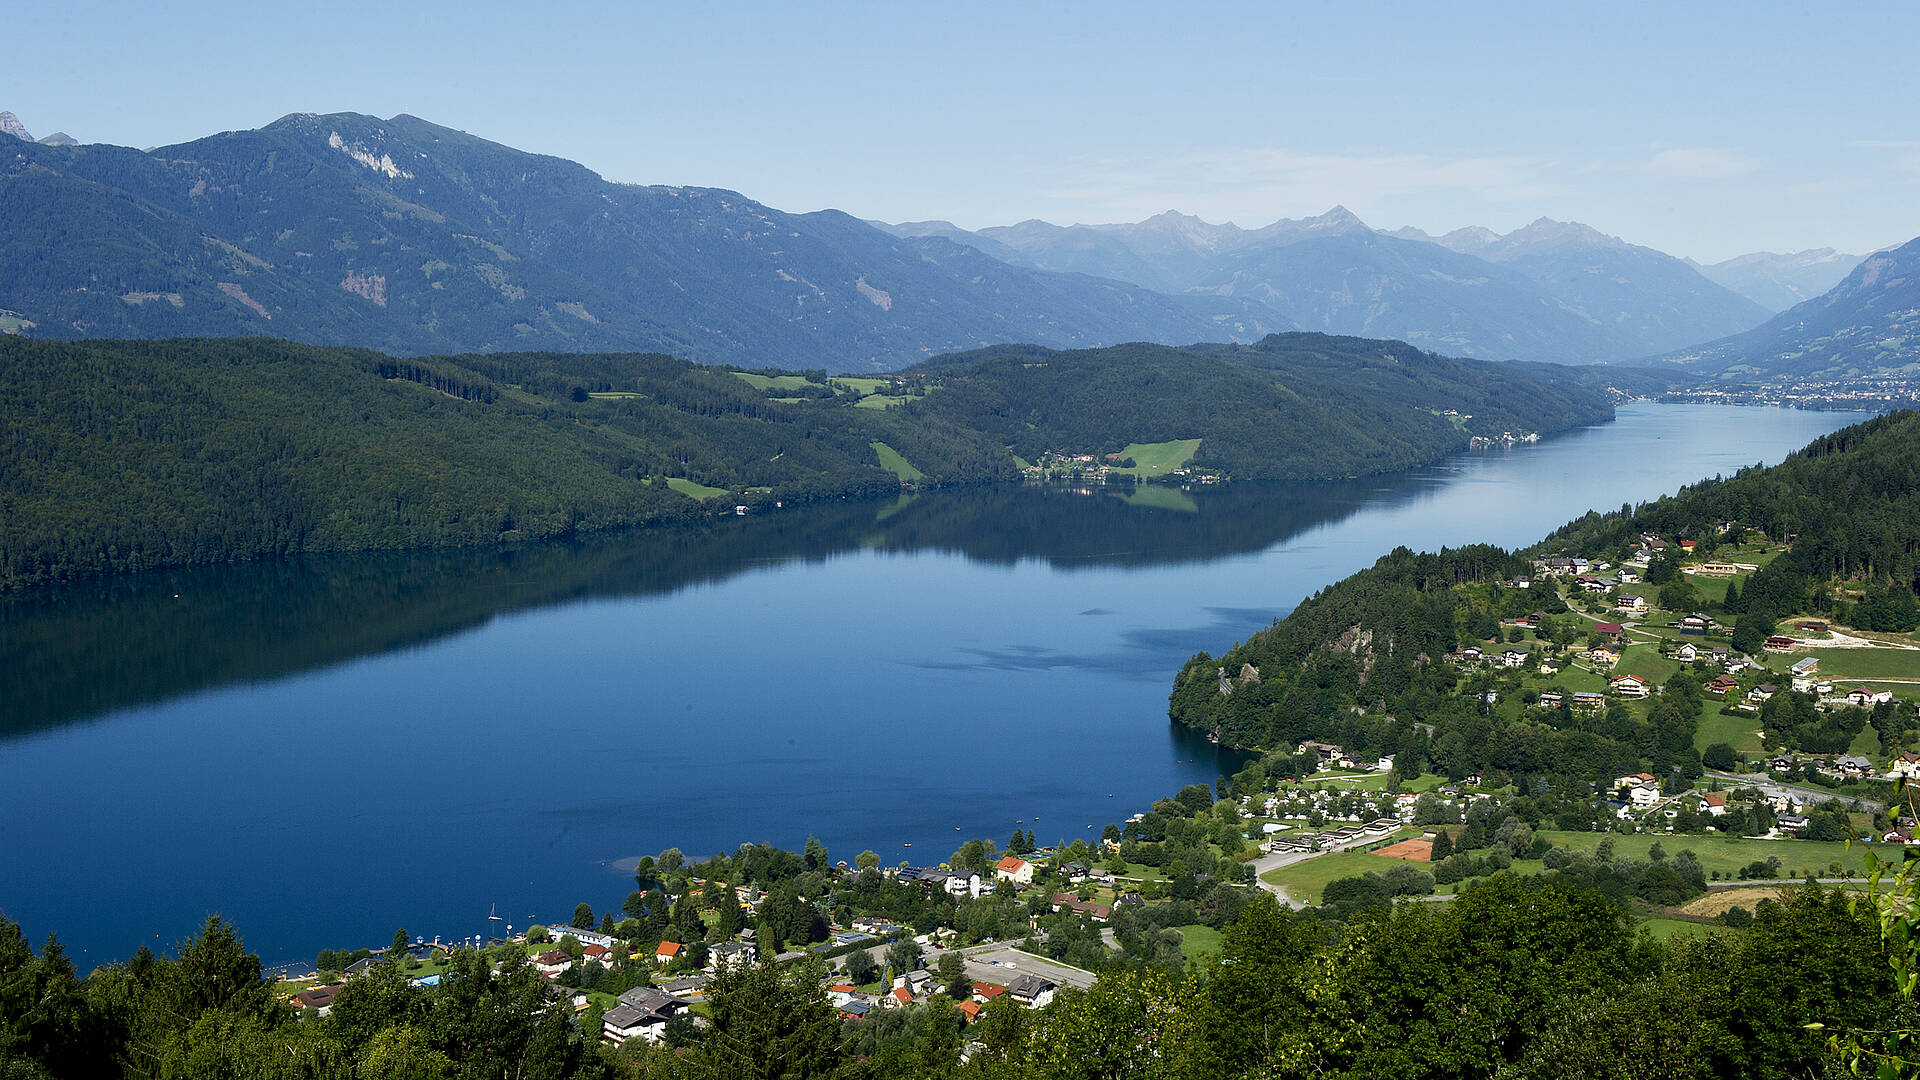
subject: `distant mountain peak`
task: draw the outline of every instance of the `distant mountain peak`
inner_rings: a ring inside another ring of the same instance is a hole
[[[0,133],[25,141],[31,142],[35,139],[22,124],[16,115],[10,111],[0,111]]]
[[[1321,232],[1371,230],[1357,215],[1342,205],[1337,204],[1322,214],[1304,219],[1298,223],[1301,227]]]
[[[1450,231],[1438,238],[1435,242],[1454,251],[1466,254],[1476,254],[1489,248],[1501,241],[1501,235],[1484,226],[1465,226]]]
[[[78,140],[64,132],[55,132],[37,140],[40,144],[50,146],[70,146],[79,145]]]
[[[1618,237],[1611,236],[1583,223],[1559,221],[1543,216],[1529,224],[1502,237],[1501,243],[1509,248],[1588,247],[1624,248],[1632,246]]]

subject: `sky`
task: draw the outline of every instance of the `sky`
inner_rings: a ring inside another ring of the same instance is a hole
[[[1541,216],[1584,222],[1616,236],[1708,263],[1755,250],[1871,250],[1920,236],[1920,5],[1327,3],[771,4],[386,3],[161,5],[69,0],[14,9],[0,99],[37,137],[60,129],[84,141],[153,147],[265,124],[291,112],[407,113],[516,147],[578,160],[612,181],[727,187],[785,211],[834,208],[881,221],[947,219],[969,229],[1039,218],[1063,224],[1137,220],[1168,209],[1251,227],[1344,205],[1376,227],[1513,229]]]

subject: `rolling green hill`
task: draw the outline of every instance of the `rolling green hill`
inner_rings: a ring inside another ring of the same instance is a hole
[[[723,504],[898,490],[900,480],[877,458],[872,443],[882,441],[938,484],[1011,476],[1011,462],[977,435],[931,419],[912,422],[887,411],[796,407],[770,401],[728,372],[658,355],[499,354],[418,360],[260,339],[53,343],[0,337],[0,584],[15,585],[88,573],[214,562],[285,552],[402,549],[544,538],[707,513],[702,486],[730,494]]]
[[[1428,357],[1403,345],[1301,335],[1250,346],[1181,351],[1143,345],[1065,354],[1029,346],[934,362],[911,375],[885,380],[828,379],[822,371],[743,373],[653,354],[493,353],[414,359],[258,338],[45,342],[0,336],[0,588],[103,572],[223,562],[282,553],[411,549],[542,539],[721,512],[743,504],[891,491],[917,486],[1015,479],[1014,454],[1137,447],[1145,474],[1163,474],[1199,440],[1196,464],[1242,478],[1324,479],[1387,472],[1430,461],[1465,445],[1470,424],[1550,431],[1606,418],[1610,410],[1597,392],[1556,388],[1515,368]],[[1014,415],[1007,402],[1046,403]]]
[[[1430,461],[1467,445],[1473,435],[1497,437],[1506,432],[1552,432],[1612,418],[1604,395],[1548,376],[1562,369],[1452,359],[1422,352],[1403,343],[1309,334],[1284,334],[1250,345],[1203,345],[1177,349],[1139,343],[1094,350],[1058,351],[1031,346],[1000,347],[927,361],[903,374],[938,381],[940,389],[905,406],[910,415],[936,418],[982,432],[1029,460],[1050,449],[1115,455],[1131,445],[1201,440],[1192,464],[1244,479],[1319,480],[1394,471]]]

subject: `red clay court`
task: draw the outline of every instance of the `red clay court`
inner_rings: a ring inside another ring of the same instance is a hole
[[[1375,854],[1391,858],[1422,862],[1431,861],[1432,839],[1416,838],[1402,841],[1377,850]]]

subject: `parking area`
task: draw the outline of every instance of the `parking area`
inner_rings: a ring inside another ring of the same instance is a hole
[[[968,976],[976,981],[1004,985],[1021,973],[1038,974],[1053,981],[1062,987],[1090,988],[1095,980],[1093,973],[1065,965],[1006,946],[1000,946],[977,953],[969,953],[965,961]]]

